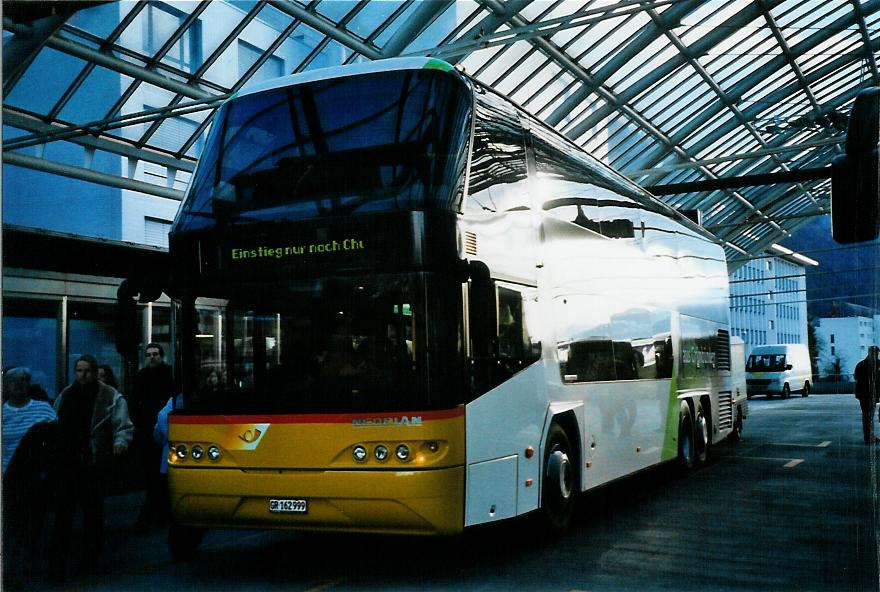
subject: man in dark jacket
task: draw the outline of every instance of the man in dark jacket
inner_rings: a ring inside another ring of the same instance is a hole
[[[150,343],[145,348],[146,365],[135,376],[133,392],[129,399],[132,421],[135,428],[133,451],[138,472],[142,477],[146,492],[146,496],[135,525],[138,531],[143,532],[149,529],[155,522],[166,520],[164,484],[160,476],[161,448],[153,441],[153,431],[158,414],[170,397],[175,395],[172,368],[164,361],[164,350],[160,344]]]
[[[875,408],[880,394],[880,349],[876,346],[870,346],[866,357],[857,364],[854,371],[856,397],[859,401],[862,413],[862,421],[864,440],[866,444],[873,444],[879,441],[873,434],[873,420]]]
[[[87,569],[96,561],[102,545],[104,521],[103,512],[105,485],[115,461],[126,454],[132,438],[133,427],[130,420],[125,399],[114,389],[97,380],[97,360],[89,355],[82,355],[75,363],[75,381],[60,393],[54,404],[58,417],[58,429],[63,459],[60,470],[59,483],[65,483],[64,491],[57,492],[56,517],[50,552],[50,577],[56,581],[63,581],[73,517],[78,504],[83,513],[83,565]]]

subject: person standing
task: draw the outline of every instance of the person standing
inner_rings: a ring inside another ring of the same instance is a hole
[[[3,390],[6,400],[2,406],[2,508],[3,582],[8,585],[22,572],[31,570],[37,557],[49,487],[50,465],[57,425],[57,413],[47,402],[31,399],[31,375],[28,368],[18,367],[8,370],[3,377]]]
[[[129,399],[132,420],[135,429],[134,442],[134,461],[145,482],[146,496],[134,527],[140,532],[146,532],[153,524],[166,520],[164,488],[165,484],[160,473],[161,447],[154,442],[153,431],[159,411],[174,394],[174,385],[172,367],[165,363],[164,350],[160,344],[148,343],[145,349],[146,364],[135,376],[133,392]]]
[[[867,356],[857,364],[854,370],[855,385],[855,395],[861,405],[863,433],[865,444],[873,444],[880,441],[874,434],[873,425],[875,408],[880,394],[880,349],[876,346],[869,346]]]
[[[57,420],[57,415],[54,409],[46,402],[38,400],[33,400],[30,394],[32,389],[30,372],[28,368],[18,367],[7,371],[3,378],[4,394],[7,399],[2,406],[2,471],[5,475],[8,466],[21,440],[33,425],[37,423]]]
[[[98,362],[92,355],[81,355],[75,363],[75,380],[59,394],[54,405],[59,419],[59,430],[65,456],[59,483],[65,483],[65,490],[59,493],[56,505],[56,520],[50,548],[50,579],[57,582],[63,581],[74,514],[78,504],[83,511],[83,568],[88,569],[96,562],[103,542],[105,482],[115,462],[127,453],[133,434],[133,428],[125,399],[114,389],[98,381],[97,376]]]

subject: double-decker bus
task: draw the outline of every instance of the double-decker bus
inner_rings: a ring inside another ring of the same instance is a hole
[[[577,494],[668,460],[687,469],[705,461],[713,445],[730,434],[745,412],[730,376],[727,270],[723,251],[711,235],[597,160],[500,94],[437,59],[403,58],[302,73],[259,84],[222,104],[170,235],[177,358],[184,399],[170,417],[169,479],[178,552],[194,545],[196,528],[233,527],[450,535],[472,526],[539,511],[553,530],[568,525]]]

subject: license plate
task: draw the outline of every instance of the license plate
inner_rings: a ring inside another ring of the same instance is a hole
[[[301,499],[269,499],[269,504],[268,508],[270,512],[277,513],[307,513],[308,505],[307,500]]]

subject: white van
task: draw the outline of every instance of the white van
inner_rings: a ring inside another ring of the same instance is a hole
[[[783,398],[788,398],[792,392],[800,392],[804,398],[810,394],[812,375],[808,346],[801,344],[760,345],[753,348],[746,363],[746,378],[748,397],[758,394],[765,394],[768,398],[778,393]]]

